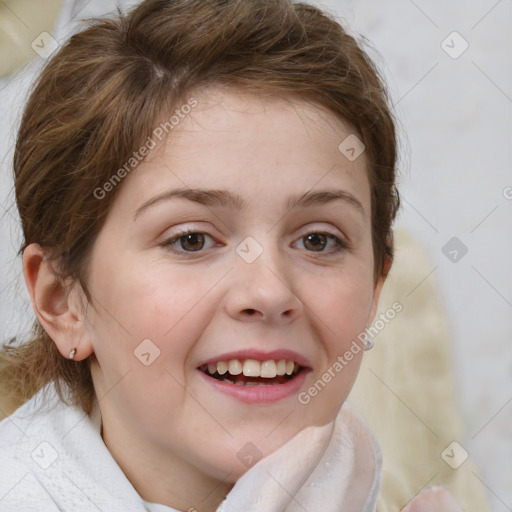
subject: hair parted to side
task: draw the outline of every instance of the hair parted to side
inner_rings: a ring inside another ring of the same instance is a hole
[[[49,61],[35,83],[24,112],[16,144],[14,160],[16,198],[24,234],[23,251],[30,243],[38,243],[48,251],[62,281],[72,279],[80,282],[87,297],[87,261],[92,246],[122,183],[99,201],[92,192],[105,183],[147,138],[165,115],[185,102],[191,94],[207,86],[220,85],[244,91],[300,97],[324,107],[352,125],[365,145],[371,194],[374,279],[386,274],[393,256],[392,224],[399,207],[399,197],[395,182],[396,151],[397,141],[387,93],[376,67],[355,39],[335,20],[314,6],[284,0],[146,0],[130,12],[111,19],[92,20],[86,29],[72,36]],[[92,411],[94,395],[89,359],[78,362],[63,358],[53,342],[36,320],[32,338],[17,345],[13,339],[0,351],[0,389],[16,408],[44,386],[53,381],[62,400],[82,408],[87,415]],[[70,394],[63,395],[59,379],[69,385]]]

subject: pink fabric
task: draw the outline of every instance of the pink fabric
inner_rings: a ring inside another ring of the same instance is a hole
[[[322,427],[310,427],[302,431],[277,451],[261,460],[240,478],[217,512],[254,512],[258,511],[273,512],[293,512],[316,511],[321,503],[321,512],[375,512],[380,485],[382,457],[376,440],[361,418],[349,404],[345,403],[335,421]]]

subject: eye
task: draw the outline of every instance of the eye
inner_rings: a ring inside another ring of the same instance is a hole
[[[211,242],[208,248],[214,245],[214,241],[212,237],[205,233],[190,231],[185,232],[179,233],[175,236],[164,241],[161,245],[170,249],[175,252],[198,252],[205,248],[205,244],[209,238]]]
[[[302,242],[304,248],[309,251],[318,252],[328,252],[335,253],[348,248],[347,244],[343,242],[337,237],[329,233],[316,232],[312,232],[299,239],[297,243]],[[327,248],[332,250],[324,250]]]

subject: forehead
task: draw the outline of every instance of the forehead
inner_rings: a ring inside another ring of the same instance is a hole
[[[264,201],[277,201],[315,189],[343,188],[358,198],[368,213],[370,197],[364,152],[354,160],[348,159],[339,149],[340,144],[349,137],[355,137],[355,132],[350,125],[322,107],[296,97],[284,97],[213,88],[191,95],[197,104],[179,116],[179,121],[170,134],[125,181],[122,195],[135,209],[153,196],[174,188],[227,189],[242,197],[246,205],[254,207]]]

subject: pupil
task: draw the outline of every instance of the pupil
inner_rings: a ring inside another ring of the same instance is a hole
[[[306,248],[309,248],[315,251],[322,250],[326,245],[326,236],[319,234],[310,234],[305,237],[305,244]]]
[[[196,251],[201,249],[204,245],[204,236],[199,233],[190,233],[181,237],[182,245],[183,248],[192,251]]]

